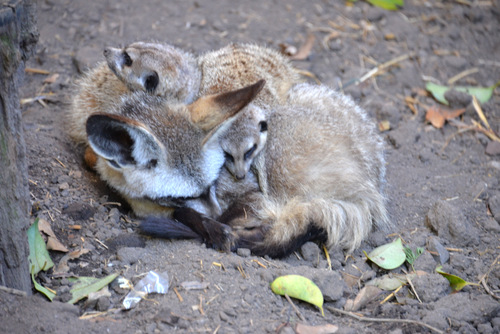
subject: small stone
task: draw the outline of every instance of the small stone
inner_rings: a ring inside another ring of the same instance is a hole
[[[444,96],[447,101],[449,102],[450,108],[454,109],[465,108],[472,102],[472,97],[470,94],[463,92],[458,91],[454,89],[448,89],[450,90],[446,91]]]
[[[439,263],[442,264],[446,263],[449,259],[450,255],[443,245],[439,242],[438,238],[434,237],[430,237],[427,241],[427,249],[432,252],[437,254],[437,258],[439,259]],[[435,254],[432,255],[436,256]]]
[[[438,200],[431,208],[427,214],[426,219],[426,225],[432,230],[436,232],[439,237],[450,240],[458,246],[466,246],[470,244],[478,244],[479,240],[479,235],[477,229],[473,226],[465,219],[463,214],[459,212],[459,209],[455,207],[448,202],[443,200]]]
[[[494,195],[489,199],[488,204],[490,210],[493,215],[493,216],[498,223],[500,223],[500,193],[498,193]]]
[[[463,70],[465,69],[467,65],[467,61],[465,58],[453,56],[448,56],[450,57],[446,57],[445,61],[449,67],[451,67],[457,70]]]
[[[236,252],[237,254],[238,255],[242,257],[247,257],[251,256],[251,252],[250,249],[244,248],[238,248]]]
[[[140,259],[142,258],[145,252],[144,248],[130,247],[121,247],[117,252],[117,257],[122,263],[131,265],[135,263]]]
[[[106,311],[109,309],[110,305],[110,300],[108,296],[103,296],[98,299],[96,305],[96,310],[101,312]]]
[[[433,272],[437,265],[436,262],[433,257],[428,251],[424,251],[415,261],[413,265],[415,269],[415,270],[419,270],[427,272]]]
[[[412,279],[412,283],[418,295],[422,302],[426,303],[435,301],[444,296],[448,294],[449,286],[449,281],[441,275],[433,272],[433,274],[424,275],[418,276]]]
[[[320,251],[320,250],[317,244],[313,242],[306,242],[301,248],[301,253],[304,259],[304,260],[309,261],[313,263],[317,263],[319,259]]]
[[[494,141],[490,141],[487,145],[485,151],[485,153],[491,156],[500,155],[500,142]]]
[[[69,184],[66,182],[63,183],[59,185],[59,190],[65,190],[69,189]]]
[[[63,207],[62,213],[67,215],[73,219],[76,220],[88,220],[89,218],[93,217],[95,213],[95,209],[91,206],[89,204],[78,202],[76,202],[71,204],[64,208]]]
[[[113,208],[109,211],[108,216],[108,221],[113,224],[117,226],[120,220],[121,215],[118,209],[117,208]]]
[[[347,286],[339,273],[335,271],[320,271],[321,274],[316,275],[314,281],[323,293],[324,299],[327,302],[340,300],[343,296],[345,290],[347,290]]]

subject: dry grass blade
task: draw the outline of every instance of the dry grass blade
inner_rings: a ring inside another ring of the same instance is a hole
[[[478,72],[480,70],[477,68],[473,68],[466,70],[459,73],[451,78],[447,81],[448,85],[452,85],[457,81],[467,76]]]
[[[314,35],[310,33],[307,38],[305,42],[299,49],[296,54],[290,57],[290,59],[295,60],[302,60],[306,59],[309,55],[311,51],[315,41],[315,37]]]
[[[494,292],[490,290],[486,283],[486,279],[489,275],[493,269],[498,263],[498,261],[500,257],[500,255],[498,255],[493,262],[487,272],[483,275],[482,276],[479,282],[481,284],[482,284],[488,294],[489,294],[493,297],[498,300],[500,300],[500,296],[496,295]]]
[[[381,318],[374,318],[359,316],[351,312],[341,310],[330,306],[325,307],[332,312],[334,312],[349,316],[359,321],[368,322],[383,322],[402,323],[406,323],[418,325],[429,329],[437,333],[444,334],[444,332],[432,326],[420,321],[408,319],[403,319]]]
[[[295,305],[291,299],[286,293],[285,296],[285,297],[295,311],[300,320],[305,322],[305,318],[304,317],[301,313],[300,311]]]

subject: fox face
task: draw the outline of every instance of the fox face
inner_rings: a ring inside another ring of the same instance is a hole
[[[157,43],[136,42],[129,45],[122,49],[109,47],[104,50],[104,55],[109,67],[118,78],[132,91],[145,91],[152,95],[175,98],[180,102],[191,103],[198,91],[201,78],[201,75],[195,59],[192,55],[170,45]]]
[[[225,160],[224,154],[219,143],[220,136],[231,127],[238,113],[251,101],[264,85],[263,81],[236,91],[204,97],[191,104],[167,105],[165,98],[156,97],[144,92],[137,92],[124,98],[117,113],[97,113],[90,116],[87,121],[86,128],[89,144],[97,155],[96,169],[106,181],[126,198],[146,200],[165,206],[180,206],[184,201],[202,196],[216,180]]]
[[[246,112],[239,115],[232,126],[221,138],[220,143],[226,159],[225,166],[227,169],[236,179],[241,180],[247,175],[255,158],[262,150],[266,144],[268,129],[267,121],[263,110],[254,104],[246,107]]]

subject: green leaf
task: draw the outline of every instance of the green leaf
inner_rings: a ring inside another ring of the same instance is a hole
[[[413,264],[419,256],[423,253],[424,249],[418,246],[416,252],[413,252],[409,247],[403,246],[404,252],[405,252],[406,260],[410,265],[414,265]]]
[[[406,258],[401,239],[399,238],[394,241],[394,242],[377,247],[368,254],[364,252],[367,258],[382,268],[389,270],[397,268],[405,262]]]
[[[114,280],[118,275],[118,273],[114,273],[100,279],[92,277],[80,277],[75,280],[75,283],[70,291],[72,294],[72,299],[67,303],[73,304],[82,299],[88,296],[90,293],[99,291],[101,289],[106,286]]]
[[[450,286],[454,292],[459,291],[464,287],[468,285],[474,285],[478,286],[480,284],[476,283],[468,282],[463,279],[459,277],[442,271],[442,266],[438,266],[435,271],[440,274],[446,278],[450,282]]]
[[[449,105],[449,102],[445,98],[445,93],[452,88],[458,91],[467,93],[471,95],[476,97],[481,104],[488,102],[491,98],[493,94],[494,89],[500,85],[500,81],[491,86],[487,87],[458,86],[452,87],[444,86],[436,84],[432,82],[427,82],[425,88],[432,94],[436,100],[445,105]]]
[[[383,290],[390,291],[396,290],[398,288],[403,285],[407,282],[405,277],[397,278],[399,277],[395,276],[383,275],[385,276],[375,278],[372,280],[366,283],[366,285],[372,285],[377,287]]]
[[[323,316],[324,316],[323,305],[323,296],[321,291],[314,282],[307,278],[299,275],[287,275],[276,278],[271,284],[271,288],[274,293],[281,295],[286,295],[307,302],[316,306],[320,309]]]
[[[29,253],[30,273],[37,275],[41,270],[46,271],[55,265],[54,264],[47,250],[46,245],[38,229],[38,217],[30,227],[27,232],[29,247]]]
[[[404,0],[368,0],[366,1],[373,5],[387,10],[397,10],[404,5]]]
[[[31,273],[31,277],[34,284],[35,289],[40,292],[44,294],[51,302],[56,295],[56,294],[47,288],[44,287],[36,281],[33,273]]]

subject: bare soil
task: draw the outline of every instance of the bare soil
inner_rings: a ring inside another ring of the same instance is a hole
[[[360,1],[349,7],[344,1],[173,1],[85,1],[47,0],[38,2],[38,24],[41,35],[37,51],[26,67],[50,71],[50,75],[28,73],[20,96],[25,99],[45,95],[44,105],[36,101],[22,106],[29,169],[32,215],[49,221],[59,240],[72,251],[86,249],[90,252],[68,262],[66,275],[55,275],[52,270],[39,276],[41,283],[58,291],[54,303],[37,293],[27,298],[0,291],[0,331],[6,333],[174,333],[291,333],[298,322],[313,326],[333,324],[339,327],[338,333],[428,333],[431,329],[415,324],[388,322],[362,322],[327,309],[345,307],[371,279],[388,273],[365,260],[363,253],[400,236],[409,248],[425,247],[424,254],[414,263],[414,269],[429,273],[414,279],[385,303],[380,303],[391,292],[381,292],[356,312],[366,317],[419,320],[447,333],[498,333],[500,328],[500,273],[498,259],[500,247],[500,150],[498,144],[472,125],[481,122],[468,97],[458,93],[448,95],[452,109],[467,108],[463,115],[437,129],[424,120],[427,109],[439,104],[424,92],[425,79],[444,83],[466,70],[472,70],[454,83],[458,85],[489,86],[500,80],[500,1],[439,1],[407,0],[403,9],[391,13]],[[254,257],[244,253],[220,253],[193,241],[170,241],[145,238],[136,232],[138,222],[124,202],[83,165],[83,150],[72,143],[65,132],[64,117],[71,105],[74,81],[86,69],[102,59],[104,46],[119,46],[138,40],[162,40],[196,53],[216,49],[233,42],[254,42],[278,49],[282,43],[299,48],[311,32],[317,39],[308,57],[293,64],[315,75],[319,81],[351,96],[379,122],[390,121],[390,129],[382,133],[387,143],[387,195],[394,228],[390,235],[376,231],[355,253],[348,255],[339,250],[330,251],[331,270],[320,246],[308,242],[299,252],[281,260]],[[109,286],[110,295],[69,306],[70,275],[100,277],[116,272],[134,283],[150,270],[169,273],[171,287],[166,295],[151,295],[131,311],[120,310],[126,291],[114,283]],[[294,300],[303,321],[286,299],[271,292],[268,284],[278,276],[291,273],[305,275],[317,283],[325,295],[325,318],[314,306]],[[500,88],[482,108],[493,131],[500,135]],[[453,294],[447,281],[433,270],[441,263],[444,270],[475,284],[483,278],[484,284],[468,286]],[[357,82],[375,66],[398,60],[362,82]],[[192,281],[208,283],[202,290],[184,290],[181,283]],[[52,251],[51,256],[58,265],[64,253]],[[406,264],[391,272],[402,273],[414,270]],[[95,315],[89,319],[79,319],[83,315]]]

